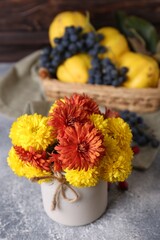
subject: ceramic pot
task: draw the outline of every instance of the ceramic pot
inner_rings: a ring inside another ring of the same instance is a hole
[[[45,211],[50,218],[55,221],[62,224],[70,226],[78,226],[88,224],[94,221],[100,217],[105,211],[108,203],[108,186],[107,182],[100,181],[97,185],[93,187],[89,187],[81,188],[72,187],[79,197],[75,202],[70,202],[64,198],[62,193],[59,194],[58,203],[58,207],[57,205],[53,211],[52,208],[52,204],[55,193],[60,183],[55,179],[53,183],[46,183],[46,182],[41,184],[41,188],[43,204]],[[70,188],[66,187],[65,191],[65,195],[69,199],[73,199],[75,196],[74,192]]]

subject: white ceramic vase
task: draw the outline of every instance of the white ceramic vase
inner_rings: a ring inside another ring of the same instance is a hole
[[[73,187],[79,197],[76,202],[70,202],[62,196],[62,194],[59,195],[59,200],[58,205],[53,211],[51,205],[52,207],[53,198],[57,188],[60,184],[57,180],[53,180],[55,181],[51,183],[42,183],[41,188],[43,204],[45,211],[50,218],[55,221],[62,224],[70,226],[78,226],[88,224],[94,221],[100,217],[105,211],[108,203],[108,186],[107,182],[100,181],[95,187],[77,188]],[[68,188],[66,188],[65,193],[67,197],[71,199],[75,197],[73,192]]]

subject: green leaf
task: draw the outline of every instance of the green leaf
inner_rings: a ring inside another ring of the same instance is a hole
[[[152,56],[160,65],[160,53],[156,53],[156,54]]]
[[[155,28],[151,23],[143,19],[136,16],[127,16],[125,12],[121,11],[118,11],[116,14],[116,19],[117,25],[119,29],[125,36],[130,38],[133,37],[135,38],[136,37],[134,33],[134,30],[141,38],[142,40],[143,38],[146,44],[146,50],[147,50],[152,53],[155,53],[156,51],[157,46],[159,38],[159,37]]]
[[[150,52],[155,53],[156,51],[157,44],[159,39],[157,32],[155,28],[152,24],[145,20],[141,18],[134,16],[130,16],[127,18],[125,18],[125,25],[127,28],[128,29],[135,29],[138,34],[144,39],[146,43],[146,47]]]
[[[157,44],[156,51],[158,53],[160,53],[160,39]]]
[[[117,11],[115,16],[117,25],[119,30],[125,35],[129,37],[133,37],[132,33],[131,32],[126,25],[125,21],[126,21],[127,16],[125,12],[121,11]]]
[[[149,53],[146,49],[146,45],[145,42],[140,40],[140,39],[132,37],[130,38],[131,37],[127,37],[127,38],[129,42],[132,47],[132,49],[136,52],[141,53],[146,55],[150,55],[150,51]]]

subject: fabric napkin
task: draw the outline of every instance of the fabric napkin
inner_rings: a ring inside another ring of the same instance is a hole
[[[28,56],[14,64],[6,74],[0,77],[0,112],[8,116],[13,117],[17,117],[21,115],[24,111],[24,108],[27,103],[31,101],[38,100],[44,100],[45,98],[43,92],[43,90],[41,84],[37,79],[34,74],[33,67],[38,60],[40,55],[41,51],[37,51],[32,54]]]

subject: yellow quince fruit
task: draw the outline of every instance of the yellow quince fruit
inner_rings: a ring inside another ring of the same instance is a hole
[[[57,75],[58,80],[68,83],[87,83],[89,76],[89,75],[88,71],[91,66],[91,59],[89,55],[85,54],[78,54],[69,58],[62,63],[57,69],[56,75]]]
[[[86,16],[83,14],[77,11],[65,11],[63,12],[62,12],[57,15],[56,16],[51,23],[49,27],[49,38],[51,46],[55,46],[54,39],[54,38],[61,37],[64,35],[65,29],[66,27],[73,26],[78,27],[78,26],[82,27],[84,32],[86,32],[93,31],[93,27],[89,21],[89,18],[86,14]]]
[[[129,70],[127,74],[127,79],[124,83],[123,85],[128,88],[143,88],[156,87],[158,86],[159,76],[159,68],[158,64],[153,58],[142,54],[131,52],[127,52],[120,58],[119,62],[119,66],[121,67],[124,66],[128,68]]]
[[[97,31],[99,33],[103,35],[104,37],[104,39],[99,43],[102,45],[106,47],[107,49],[107,51],[103,54],[100,56],[103,58],[109,57],[112,61],[116,63],[120,56],[126,52],[129,51],[129,47],[126,39],[116,28],[110,27],[103,27]]]

